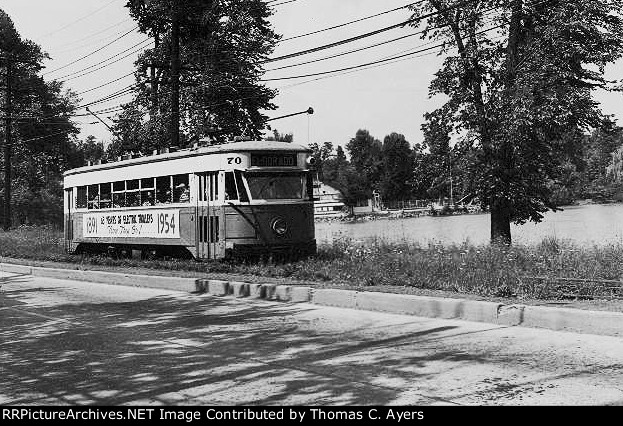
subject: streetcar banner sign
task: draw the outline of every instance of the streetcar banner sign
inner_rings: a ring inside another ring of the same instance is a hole
[[[83,219],[83,237],[132,237],[155,238],[180,238],[179,227],[179,210],[153,210],[136,210],[121,212],[101,212],[84,214]]]

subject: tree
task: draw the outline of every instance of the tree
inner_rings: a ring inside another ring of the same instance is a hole
[[[582,137],[583,147],[583,162],[582,166],[584,185],[584,194],[589,198],[604,198],[608,196],[608,185],[613,182],[610,178],[613,175],[606,169],[612,165],[613,156],[621,145],[623,145],[623,128],[616,126],[616,124],[609,119],[604,121],[603,125],[596,129],[589,135]]]
[[[77,159],[74,137],[78,130],[70,118],[74,112],[77,99],[73,93],[63,91],[62,84],[55,81],[47,82],[39,75],[43,61],[47,56],[36,43],[21,38],[8,15],[0,9],[0,75],[2,91],[0,102],[4,125],[0,131],[3,147],[1,155],[4,168],[3,187],[0,196],[3,206],[3,228],[8,229],[16,219],[21,223],[39,223],[47,221],[61,222],[62,216],[62,171],[74,166]]]
[[[338,146],[335,155],[325,159],[323,173],[324,178],[323,182],[339,190],[342,195],[342,200],[346,206],[353,207],[361,200],[369,199],[369,191],[367,190],[365,177],[358,173],[351,163],[349,163],[341,146]]]
[[[413,174],[413,154],[409,143],[402,134],[392,133],[385,137],[382,148],[382,174],[380,184],[380,190],[381,198],[387,203],[407,200],[411,198],[411,188],[410,184]]]
[[[321,147],[316,143],[311,143],[307,146],[312,150],[312,155],[315,160],[315,167],[317,174],[318,180],[323,182],[325,181],[324,172],[324,165],[327,160],[334,156],[333,152],[334,150],[332,142],[326,140]]]
[[[356,133],[355,137],[350,140],[346,146],[348,152],[350,157],[350,161],[356,172],[362,176],[366,192],[370,196],[373,190],[377,188],[380,181],[382,162],[381,154],[382,150],[382,143],[378,140],[371,136],[368,130],[359,129]]]
[[[106,151],[104,147],[104,143],[101,141],[98,142],[94,135],[88,135],[84,141],[77,141],[77,147],[78,151],[82,154],[83,163],[88,162],[95,163],[98,161],[104,160],[106,155]]]
[[[122,118],[133,120],[136,127],[143,127],[142,135],[146,136],[134,150],[147,151],[171,144],[170,124],[180,121],[181,138],[180,144],[186,144],[190,140],[208,136],[220,142],[239,134],[259,139],[267,119],[260,111],[275,109],[271,101],[277,93],[259,82],[263,71],[262,64],[272,52],[279,37],[271,29],[268,19],[272,13],[271,8],[261,0],[220,1],[214,0],[130,0],[126,3],[131,15],[138,23],[140,30],[154,38],[154,47],[142,54],[137,63],[136,75],[138,87],[133,107],[139,113]],[[133,129],[119,123],[117,130],[120,140],[133,138]],[[179,118],[176,103],[179,99]]]
[[[598,126],[603,117],[591,97],[591,91],[596,88],[613,88],[603,77],[605,65],[621,57],[623,50],[623,5],[617,1],[552,0],[548,1],[506,0],[465,1],[461,0],[430,0],[411,4],[414,27],[425,21],[424,36],[443,40],[444,63],[430,86],[430,94],[446,94],[447,100],[442,108],[444,120],[457,134],[474,136],[469,142],[477,155],[471,166],[470,176],[481,199],[491,210],[491,241],[511,242],[510,222],[541,221],[544,211],[556,209],[548,181],[559,176],[564,158],[560,153],[569,151],[562,136],[575,129],[587,130]]]
[[[275,141],[291,143],[293,142],[294,136],[292,133],[288,133],[284,134],[279,133],[277,129],[273,129],[273,136],[270,136],[265,139],[268,141]]]

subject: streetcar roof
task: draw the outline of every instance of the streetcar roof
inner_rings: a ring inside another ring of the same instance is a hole
[[[243,141],[181,149],[177,151],[138,157],[112,162],[75,168],[67,171],[62,175],[66,176],[88,172],[92,172],[114,168],[138,165],[145,163],[164,161],[174,159],[180,159],[186,157],[193,157],[214,154],[236,153],[258,151],[256,152],[277,151],[304,152],[312,152],[309,148],[302,145],[285,142],[260,140],[258,141]]]

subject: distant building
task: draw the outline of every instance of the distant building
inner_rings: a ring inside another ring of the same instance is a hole
[[[320,182],[315,182],[314,187],[314,198],[318,200],[314,202],[314,211],[316,218],[324,218],[341,216],[345,210],[345,205],[343,202],[343,197],[340,191],[330,186]]]

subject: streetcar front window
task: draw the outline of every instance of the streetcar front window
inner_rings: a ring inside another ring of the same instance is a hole
[[[77,188],[76,208],[87,208],[87,188],[86,186],[82,186]]]
[[[237,200],[238,198],[237,188],[235,180],[234,173],[232,172],[225,172],[225,200]]]
[[[265,199],[269,200],[280,199],[302,199],[307,198],[306,183],[306,175],[302,173],[272,172],[255,172],[246,174],[246,177],[252,199]]]

